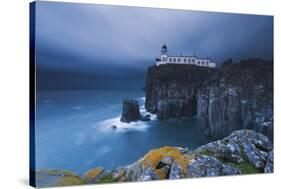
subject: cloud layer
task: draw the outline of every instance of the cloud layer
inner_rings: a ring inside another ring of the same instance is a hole
[[[263,16],[219,13],[162,9],[155,9],[97,5],[68,3],[44,2],[37,2],[36,27],[36,39],[37,61],[38,69],[43,72],[48,69],[48,74],[56,72],[66,73],[73,72],[77,72],[109,76],[114,74],[120,77],[129,72],[133,74],[129,77],[143,74],[148,66],[154,64],[155,57],[159,55],[161,44],[166,43],[168,47],[169,53],[177,55],[181,54],[192,55],[196,54],[199,57],[208,57],[219,63],[228,58],[232,58],[238,61],[242,59],[253,57],[271,59],[273,55],[273,17],[269,16]]]

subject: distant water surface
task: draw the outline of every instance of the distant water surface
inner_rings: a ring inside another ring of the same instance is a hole
[[[158,121],[155,115],[152,115],[152,121],[148,122],[140,121],[128,124],[119,122],[122,111],[122,101],[126,98],[132,98],[137,99],[141,108],[141,112],[145,112],[144,105],[144,92],[141,90],[117,89],[98,89],[94,90],[37,90],[36,118],[36,169],[57,168],[71,170],[79,174],[81,174],[90,169],[96,167],[103,167],[106,169],[112,169],[117,167],[131,164],[152,149],[158,148],[162,146],[175,146],[186,147],[190,149],[194,149],[210,141],[202,135],[199,129],[197,120],[193,118],[180,122]],[[112,129],[111,125],[116,125],[117,129]]]

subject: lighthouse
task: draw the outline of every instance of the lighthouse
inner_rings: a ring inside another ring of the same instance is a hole
[[[160,56],[161,61],[167,61],[168,55],[168,50],[166,44],[164,44],[161,49],[161,58]]]
[[[161,53],[159,58],[158,56],[156,59],[156,65],[158,66],[164,64],[185,64],[197,66],[204,67],[216,68],[216,63],[211,61],[209,58],[199,58],[194,55],[195,56],[183,56],[182,54],[179,56],[169,56],[168,54],[168,50],[166,44],[164,44],[161,49]]]

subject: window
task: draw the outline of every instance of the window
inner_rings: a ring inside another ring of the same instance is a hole
[[[172,59],[175,61],[173,62],[176,62],[176,58]]]
[[[184,62],[186,62],[186,58],[185,57]]]
[[[173,59],[169,58],[169,62],[172,62],[172,60]]]
[[[178,58],[178,62],[180,62],[180,58]]]
[[[192,59],[192,62],[195,63],[195,59]]]
[[[191,59],[188,59],[189,64],[191,61]]]
[[[209,61],[207,61],[206,64],[207,66],[209,63]]]
[[[200,61],[198,61],[199,66],[200,65]]]

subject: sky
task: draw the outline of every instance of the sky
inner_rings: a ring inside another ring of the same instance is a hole
[[[166,9],[142,8],[119,6],[111,6],[88,4],[51,2],[37,1],[36,8],[36,56],[37,88],[90,88],[106,86],[110,83],[114,85],[122,85],[122,81],[130,81],[134,86],[144,82],[147,68],[155,64],[155,58],[160,55],[161,46],[165,43],[168,48],[168,55],[195,55],[200,58],[209,58],[220,65],[225,59],[232,58],[236,63],[242,59],[253,58],[273,59],[273,16],[264,16],[194,11]]]

